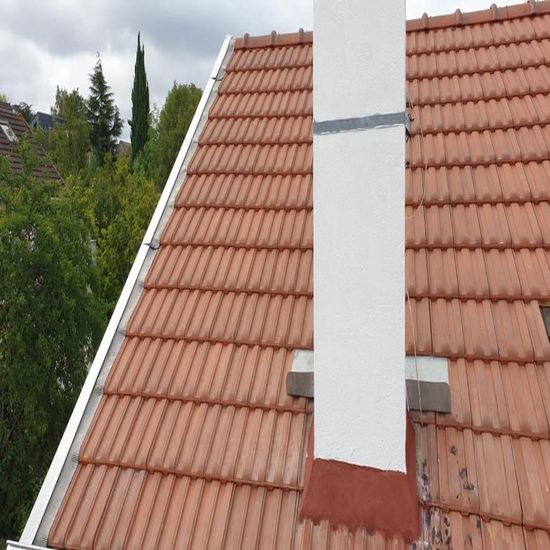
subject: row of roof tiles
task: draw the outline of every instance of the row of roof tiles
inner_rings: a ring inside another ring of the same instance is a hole
[[[550,161],[533,162],[485,166],[445,167],[428,167],[426,171],[420,168],[407,171],[405,190],[405,200],[407,205],[430,204],[487,204],[549,201],[550,197]]]
[[[279,347],[312,349],[313,343],[312,311],[313,303],[312,298],[304,296],[256,294],[223,291],[171,290],[145,289],[141,300],[129,324],[127,331],[129,336],[146,336],[199,341],[215,341]]]
[[[313,161],[311,143],[282,143],[271,145],[264,144],[244,145],[239,144],[221,145],[205,145],[197,150],[188,169],[188,173],[214,173],[229,174],[233,173],[250,174],[275,174],[279,175],[294,174],[311,174]]]
[[[493,139],[498,138],[498,130],[518,129],[518,141],[525,137],[521,135],[521,127],[546,126],[550,121],[550,94],[539,94],[537,95],[483,101],[460,103],[448,103],[441,105],[425,105],[415,110],[415,116],[418,112],[418,124],[413,124],[413,132],[427,134],[443,132],[448,133],[459,132],[486,131],[490,132]],[[515,151],[519,147],[513,141],[506,144]],[[293,136],[297,136],[297,131]]]
[[[411,168],[444,166],[448,168],[456,166],[483,165],[495,165],[550,160],[550,153],[547,145],[550,141],[550,125],[541,126],[536,125],[529,127],[522,127],[505,130],[500,129],[454,133],[425,134],[421,139],[412,139],[408,151],[408,158]],[[281,151],[271,158],[264,169],[268,172],[272,170],[271,166],[276,163],[288,172],[292,170],[292,156]],[[232,163],[231,156],[228,160],[222,158],[219,163],[215,164],[215,171],[225,172],[227,168],[225,163]],[[242,149],[244,155],[246,150]]]
[[[283,68],[274,68],[268,69],[264,68],[253,70],[232,71],[227,74],[222,83],[219,90],[219,94],[258,92],[267,92],[271,93],[301,90],[310,90],[312,87],[312,79],[313,69],[311,65],[302,66],[298,66]]]
[[[218,100],[212,107],[209,119],[250,116],[262,116],[266,117],[281,116],[300,116],[313,115],[312,93],[310,89],[303,90],[272,92],[254,92],[239,94],[226,94],[220,95]]]
[[[293,489],[302,488],[304,471],[303,445],[305,441],[308,415],[306,411],[296,412],[272,410],[242,406],[202,403],[146,397],[109,395],[101,404],[92,429],[80,453],[80,462],[123,466],[135,469],[251,484]]]
[[[299,491],[266,488],[220,481],[102,465],[80,464],[77,470],[67,507],[72,512],[63,516],[50,535],[49,543],[56,547],[109,549],[126,548],[222,548],[227,542],[236,548],[248,549],[272,547],[284,549],[292,548],[296,536],[293,523],[281,519],[298,517]],[[88,521],[80,521],[76,518],[88,518]]]
[[[293,352],[279,348],[205,342],[187,342],[183,340],[172,340],[136,337],[127,339],[124,349],[113,367],[104,389],[106,395],[122,395],[152,397],[211,404],[294,412],[311,412],[311,403],[304,398],[289,396],[286,390],[286,375],[292,363]]]
[[[201,136],[201,144],[236,144],[305,143],[311,143],[310,139],[312,120],[312,116],[297,116],[295,117],[259,117],[225,118],[213,119],[208,123],[204,132]]]
[[[449,361],[449,379],[451,391],[453,396],[451,414],[432,413],[415,413],[415,420],[426,425],[449,426],[461,429],[467,428],[476,433],[487,432],[515,437],[524,436],[534,439],[547,439],[549,435],[550,417],[550,363],[523,363],[458,359]]]
[[[547,248],[550,244],[550,202],[533,203],[520,203],[515,202],[508,204],[499,203],[493,204],[458,204],[453,206],[437,204],[429,206],[406,206],[406,248],[541,248]]]
[[[434,355],[453,358],[490,359],[521,362],[544,361],[550,360],[550,344],[539,308],[539,301],[474,300],[410,298],[406,310],[406,349],[408,354]]]
[[[290,248],[311,249],[313,237],[312,232],[313,215],[311,209],[279,210],[268,210],[244,208],[187,208],[183,207],[175,210],[161,239],[162,245],[182,245],[186,244],[235,246],[261,248]]]
[[[190,246],[167,246],[162,248],[155,260],[151,273],[146,282],[146,288],[181,288],[211,290],[234,290],[255,293],[286,294],[311,297],[313,293],[312,266],[313,256],[312,250],[286,249],[285,250]]]
[[[408,92],[410,100],[414,105],[429,105],[466,102],[496,99],[506,99],[510,101],[517,97],[533,96],[541,94],[547,94],[550,90],[550,68],[546,65],[541,65],[537,67],[532,67],[512,69],[501,72],[491,72],[468,75],[458,75],[439,77],[410,79],[408,83]],[[492,120],[488,119],[488,125],[493,124]]]
[[[296,67],[312,67],[313,59],[312,37],[309,41],[302,44],[295,44],[280,48],[263,47],[259,49],[245,48],[239,48],[239,44],[236,44],[235,49],[227,67],[226,73],[241,71],[280,69],[284,69]]]
[[[545,300],[550,294],[550,251],[538,248],[532,250],[523,248],[515,250],[507,249],[422,249],[414,250],[409,248],[406,252],[406,277],[409,296],[416,297],[477,299],[490,298],[494,300],[503,299]]]
[[[408,55],[406,75],[407,79],[450,76],[500,71],[545,65],[550,55],[550,39],[545,39],[519,43],[466,49],[416,54]]]
[[[259,176],[236,174],[224,175],[211,174],[189,175],[181,194],[176,198],[176,207],[205,206],[262,209],[312,209],[313,205],[312,190],[312,178],[311,174]]]

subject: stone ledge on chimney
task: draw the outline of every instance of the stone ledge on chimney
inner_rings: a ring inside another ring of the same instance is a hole
[[[425,356],[406,356],[405,361],[405,374],[407,398],[407,403],[409,410],[428,412],[451,413],[451,396],[448,371],[448,358]],[[286,377],[286,385],[288,396],[314,398],[314,351],[305,349],[295,349],[292,366]]]
[[[287,392],[289,396],[314,398],[314,357],[313,350],[295,349],[291,370],[287,373],[286,382]]]

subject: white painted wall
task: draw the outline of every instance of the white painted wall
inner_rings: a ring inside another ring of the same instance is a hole
[[[405,129],[398,126],[314,136],[314,238],[315,456],[387,470],[405,471],[405,408],[404,209]],[[405,0],[388,0],[379,4],[362,0],[314,0],[314,120],[323,121],[405,110]]]

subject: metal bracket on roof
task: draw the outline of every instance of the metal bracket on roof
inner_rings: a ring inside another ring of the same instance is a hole
[[[357,117],[323,121],[314,121],[313,126],[313,131],[315,135],[321,135],[330,134],[353,131],[360,131],[401,125],[402,123],[406,127],[410,122],[408,114],[404,111],[380,114],[374,114],[362,117]]]
[[[409,137],[410,137],[412,132],[411,125],[412,119],[413,121],[411,114],[407,112],[405,118],[405,124],[406,136]]]

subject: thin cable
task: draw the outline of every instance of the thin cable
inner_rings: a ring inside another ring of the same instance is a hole
[[[419,403],[420,419],[421,430],[419,439],[420,441],[420,448],[423,449],[424,426],[423,417],[422,398],[421,394],[417,358],[416,333],[414,317],[412,310],[408,288],[406,285],[406,292],[407,302],[410,320],[410,324],[412,335],[416,380]],[[428,547],[425,535],[424,525],[421,526],[421,541],[423,549]],[[423,480],[423,470],[420,476]],[[428,459],[423,456],[423,461]],[[422,468],[425,466],[422,463]],[[422,490],[421,492],[421,499],[422,497]]]
[[[427,163],[426,156],[424,152],[424,136],[422,124],[420,115],[416,113],[416,109],[411,99],[409,98],[410,107],[414,114],[413,120],[418,120],[421,138],[421,150],[422,172],[422,194],[420,203],[416,206],[414,212],[409,216],[405,216],[405,219],[410,219],[414,218],[424,203],[425,198],[426,188],[425,179],[427,171]],[[412,137],[411,142],[412,144]]]
[[[419,403],[420,419],[421,427],[424,428],[423,417],[422,399],[420,389],[420,385],[418,368],[417,357],[416,334],[414,318],[412,310],[408,288],[406,286],[406,294],[410,320],[410,324],[412,333],[413,348],[415,365],[415,370]]]

